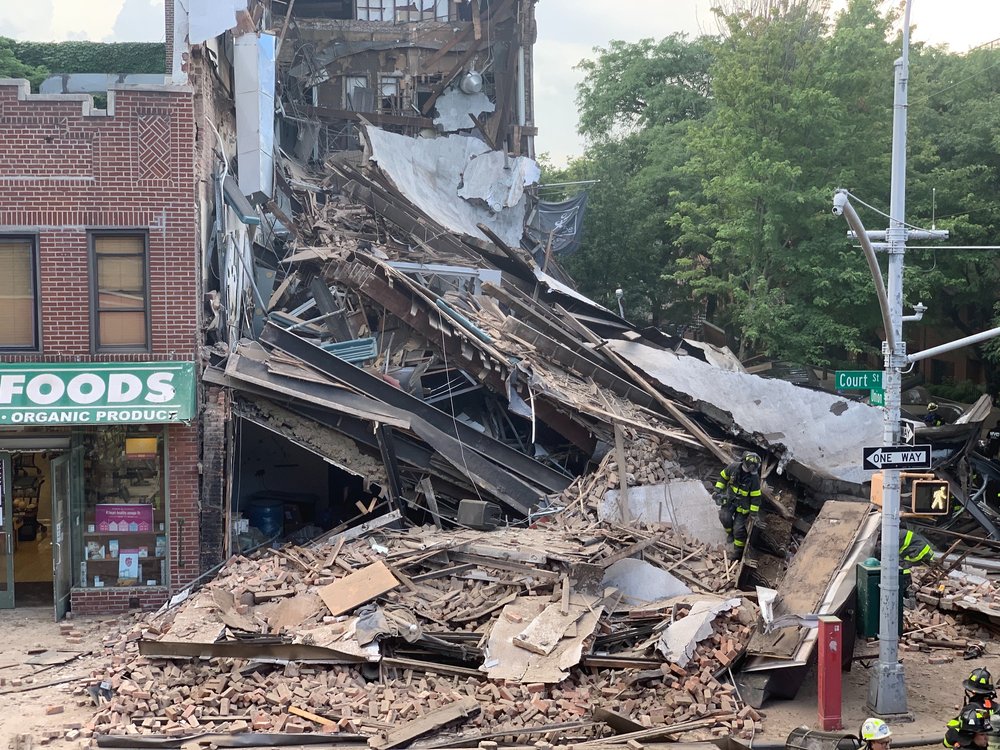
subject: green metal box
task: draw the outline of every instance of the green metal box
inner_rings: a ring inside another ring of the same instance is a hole
[[[856,611],[856,629],[859,636],[869,638],[878,637],[880,616],[880,586],[881,566],[878,560],[871,558],[864,562],[858,563],[856,567],[857,604]],[[906,590],[909,584],[909,575],[900,570],[899,575],[899,595],[898,608],[899,636],[903,631],[903,607]]]

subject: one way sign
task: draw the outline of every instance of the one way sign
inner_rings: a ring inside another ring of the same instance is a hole
[[[902,446],[874,447],[863,447],[863,469],[868,470],[897,469],[925,469],[931,467],[931,445],[918,445],[910,446],[904,445]]]

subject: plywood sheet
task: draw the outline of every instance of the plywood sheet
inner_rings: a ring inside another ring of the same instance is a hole
[[[399,582],[383,561],[378,561],[319,589],[318,592],[333,616],[343,614],[399,586]]]
[[[521,597],[504,608],[499,618],[493,623],[487,642],[485,660],[480,670],[486,672],[490,679],[507,680],[520,683],[542,682],[547,683],[558,683],[567,677],[569,669],[578,664],[582,656],[584,640],[594,632],[603,608],[597,598],[581,594],[574,594],[571,598],[570,606],[582,612],[575,624],[575,636],[562,638],[549,655],[536,654],[515,646],[512,640],[526,628],[525,623],[529,623],[542,613],[551,603],[549,597]]]

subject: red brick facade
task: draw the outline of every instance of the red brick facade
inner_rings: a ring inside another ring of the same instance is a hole
[[[28,235],[37,238],[40,288],[40,351],[0,354],[0,361],[84,362],[113,361],[197,360],[200,298],[194,166],[195,140],[192,91],[178,87],[130,87],[109,91],[107,114],[91,114],[89,97],[27,95],[27,86],[7,82],[0,87],[0,235]],[[115,229],[147,232],[151,351],[143,354],[93,354],[91,339],[89,231]],[[171,589],[196,578],[199,572],[199,425],[171,425],[167,433]],[[168,596],[166,587],[130,590],[76,590],[72,597],[75,612],[119,611],[137,597],[142,606],[156,606]]]

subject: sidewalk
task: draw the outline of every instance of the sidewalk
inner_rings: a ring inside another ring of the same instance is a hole
[[[977,660],[964,661],[958,651],[939,650],[933,653],[901,651],[908,690],[908,707],[913,717],[913,722],[890,724],[896,740],[923,737],[933,738],[932,744],[940,745],[947,721],[957,714],[963,699],[962,682],[976,666],[986,666],[997,676],[997,651],[996,647]],[[816,669],[811,667],[795,700],[789,701],[770,701],[762,708],[765,715],[764,730],[755,739],[769,742],[783,742],[793,728],[804,725],[818,730]],[[868,669],[855,662],[850,672],[843,675],[843,701],[842,714],[844,731],[857,732],[861,724],[869,715],[866,704],[869,681],[877,662],[877,655]],[[953,661],[943,664],[929,664],[928,660],[931,655],[949,655],[956,654]],[[877,653],[877,642],[858,645],[858,653]]]

